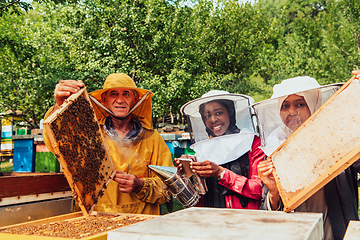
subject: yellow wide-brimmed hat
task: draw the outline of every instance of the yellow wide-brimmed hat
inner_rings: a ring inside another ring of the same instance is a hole
[[[148,92],[150,92],[151,97],[154,94],[149,91],[145,89],[137,88],[135,82],[127,75],[123,73],[114,73],[109,75],[106,79],[102,89],[97,90],[90,93],[93,97],[95,97],[99,102],[103,103],[101,96],[103,93],[111,89],[117,88],[121,88],[132,89],[137,91],[139,95],[139,99],[140,99]]]

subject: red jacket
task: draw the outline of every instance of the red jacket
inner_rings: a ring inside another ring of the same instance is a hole
[[[248,204],[244,207],[242,207],[239,199],[235,194],[229,195],[225,195],[225,203],[227,208],[242,209],[259,209],[261,202],[263,190],[261,181],[259,177],[258,178],[257,166],[260,161],[264,160],[265,154],[259,147],[261,146],[261,142],[259,137],[254,137],[251,151],[248,152],[249,162],[249,178],[235,173],[225,168],[225,172],[222,179],[217,183],[243,196],[248,198]],[[201,197],[200,200],[196,206],[200,207],[204,206],[205,201],[204,197],[211,198],[208,191],[207,195]],[[207,206],[210,207],[216,207],[214,206]]]
[[[225,173],[219,183],[233,191],[238,193],[248,198],[249,198],[249,202],[245,208],[246,209],[259,209],[261,204],[262,192],[262,183],[259,177],[258,178],[257,166],[260,161],[264,160],[265,154],[259,147],[261,146],[261,141],[259,137],[255,137],[253,142],[251,151],[249,153],[249,178],[236,174],[225,168]],[[225,196],[226,203],[226,207],[229,208],[242,209],[239,199],[234,195]]]

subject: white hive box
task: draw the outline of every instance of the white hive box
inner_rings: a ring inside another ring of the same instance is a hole
[[[177,240],[181,239],[202,240],[215,240],[237,239],[248,240],[261,239],[278,240],[282,239],[301,240],[317,240],[323,238],[323,227],[322,214],[316,213],[289,213],[274,211],[249,210],[237,209],[201,208],[194,207],[179,211],[160,217],[152,219],[119,229],[108,232],[108,240],[148,240],[152,239],[161,240]]]
[[[327,101],[305,122],[301,126],[270,156],[274,164],[276,170],[275,177],[277,184],[284,206],[284,211],[289,212],[293,210],[334,178],[353,163],[360,157],[360,85],[359,81],[352,78],[345,84]]]
[[[345,240],[358,240],[360,235],[360,221],[350,221],[345,234],[344,239]]]

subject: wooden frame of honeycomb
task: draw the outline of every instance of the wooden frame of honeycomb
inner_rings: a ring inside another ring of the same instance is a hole
[[[35,239],[33,240],[42,239],[81,239],[85,240],[106,239],[108,232],[115,229],[130,225],[157,217],[153,215],[134,214],[114,213],[101,213],[93,211],[91,215],[85,215],[81,212],[72,213],[54,217],[4,227],[0,228],[0,239],[14,239],[18,240],[25,239]]]
[[[44,121],[43,125],[47,132],[55,154],[61,165],[65,176],[72,190],[74,199],[77,201],[82,211],[85,215],[89,215],[100,197],[102,196],[104,191],[116,172],[115,168],[108,152],[100,126],[98,122],[91,102],[85,87],[77,93],[72,95],[54,112]]]
[[[275,166],[275,177],[280,195],[284,204],[284,211],[289,212],[293,210],[324,186],[358,159],[360,158],[360,95],[358,94],[360,90],[360,82],[353,77],[346,83],[329,99],[309,118],[270,156]]]

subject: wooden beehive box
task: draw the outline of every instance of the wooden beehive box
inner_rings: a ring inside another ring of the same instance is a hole
[[[153,215],[114,213],[100,213],[93,211],[92,214],[86,216],[81,212],[72,213],[25,223],[7,226],[0,228],[0,239],[28,240],[57,239],[64,239],[103,240],[107,240],[107,233],[112,230],[127,226],[150,219],[157,217]]]
[[[327,101],[305,122],[270,156],[275,166],[275,178],[284,206],[284,211],[288,212],[293,210],[315,193],[339,174],[357,160],[360,156],[360,85],[359,81],[352,78],[345,84]]]
[[[84,214],[90,214],[98,200],[103,194],[104,190],[112,179],[116,172],[115,168],[109,154],[99,125],[86,89],[85,87],[77,93],[72,95],[52,114],[44,121],[43,125],[46,130],[55,154],[61,165],[69,185],[72,189],[74,199],[78,202],[81,209]]]

